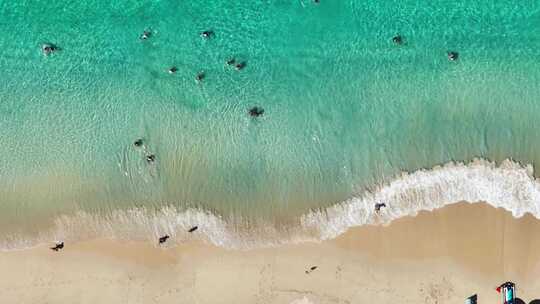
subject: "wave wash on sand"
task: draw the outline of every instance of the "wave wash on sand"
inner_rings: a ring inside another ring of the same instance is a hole
[[[499,165],[486,160],[476,159],[468,164],[458,163],[450,163],[427,170],[421,170],[410,173],[404,173],[389,183],[378,187],[372,191],[366,191],[355,197],[326,209],[313,211],[301,217],[296,227],[277,227],[264,222],[247,224],[240,220],[233,223],[209,212],[198,210],[179,211],[171,206],[155,211],[145,209],[117,210],[106,216],[80,212],[71,216],[60,216],[55,222],[55,228],[33,239],[29,239],[18,236],[10,236],[0,241],[1,248],[8,249],[26,248],[45,242],[56,240],[76,241],[97,238],[115,238],[125,240],[154,240],[165,234],[171,235],[173,244],[188,240],[199,239],[217,246],[234,249],[244,249],[273,246],[282,244],[324,240],[337,237],[351,227],[369,224],[386,224],[400,217],[415,215],[420,211],[437,209],[457,202],[485,202],[495,207],[501,207],[511,212],[517,218],[528,212],[540,219],[540,181],[534,178],[532,165],[523,166],[511,160],[505,160]],[[376,213],[373,206],[378,203],[384,203],[387,207]],[[194,233],[189,233],[187,229],[198,225],[198,230]]]

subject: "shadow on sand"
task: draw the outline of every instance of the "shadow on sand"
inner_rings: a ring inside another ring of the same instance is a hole
[[[514,304],[526,304],[526,302],[519,298],[515,298]],[[530,300],[529,304],[540,304],[540,299],[536,299],[531,301]]]

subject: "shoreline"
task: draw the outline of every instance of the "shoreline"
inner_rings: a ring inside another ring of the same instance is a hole
[[[103,238],[144,241],[152,241],[166,234],[171,236],[171,241],[178,243],[199,239],[214,245],[231,249],[247,249],[271,247],[333,239],[341,235],[351,228],[369,225],[387,225],[398,219],[425,211],[431,211],[460,202],[485,202],[494,207],[502,207],[518,218],[530,213],[540,220],[540,181],[534,177],[534,170],[531,164],[524,164],[508,159],[498,163],[483,159],[476,159],[468,163],[452,162],[395,176],[391,181],[370,189],[366,189],[346,200],[328,207],[310,210],[302,216],[283,222],[278,219],[274,221],[258,220],[251,222],[246,218],[221,215],[205,209],[179,209],[173,206],[164,206],[158,209],[142,207],[113,210],[104,215],[80,211],[73,214],[57,216],[46,228],[41,228],[36,236],[6,233],[0,240],[0,252],[32,247],[56,240],[72,242]],[[374,206],[381,203],[386,205],[380,213],[375,213]],[[186,233],[194,225],[200,228],[196,234]],[[30,218],[23,222],[34,223]]]
[[[540,236],[540,221],[528,214],[516,220],[509,212],[483,204],[458,203],[430,212],[420,212],[417,216],[400,218],[385,226],[364,226],[352,228],[335,239],[312,243],[292,244],[276,247],[245,250],[229,250],[198,241],[191,241],[172,248],[158,248],[146,242],[129,242],[104,239],[66,244],[65,250],[54,252],[43,246],[27,250],[0,253],[0,273],[9,275],[0,275],[0,289],[6,301],[21,303],[90,303],[101,302],[122,303],[175,303],[186,301],[201,303],[291,303],[350,303],[369,298],[385,303],[393,303],[397,300],[406,303],[456,303],[475,293],[479,295],[479,301],[497,303],[501,300],[493,288],[508,279],[517,283],[517,295],[527,303],[540,297],[540,282],[534,278],[540,276],[540,242],[534,239]],[[305,273],[311,266],[318,266],[313,272]]]

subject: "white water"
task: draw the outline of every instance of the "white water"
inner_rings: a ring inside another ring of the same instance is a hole
[[[302,224],[303,228],[317,229],[322,240],[334,238],[343,233],[350,227],[368,224],[387,223],[401,217],[415,215],[420,211],[426,210],[430,211],[451,204],[461,202],[485,202],[494,207],[501,207],[511,212],[514,217],[521,217],[526,213],[530,213],[540,219],[540,182],[533,177],[533,167],[529,165],[524,166],[510,160],[505,160],[498,167],[495,163],[480,159],[477,159],[468,164],[458,163],[450,163],[427,170],[421,170],[411,173],[405,173],[386,185],[379,187],[374,191],[350,199],[342,203],[318,212],[313,212],[302,217]],[[374,212],[375,203],[384,203],[388,206],[379,215]]]
[[[499,165],[485,160],[477,159],[468,164],[458,163],[450,163],[427,170],[421,170],[411,173],[404,173],[387,184],[326,209],[310,212],[300,218],[298,227],[276,229],[276,227],[263,223],[250,223],[249,228],[241,221],[234,223],[227,222],[221,217],[201,210],[191,210],[180,212],[174,208],[164,208],[155,213],[144,209],[137,209],[126,211],[116,211],[106,217],[81,212],[73,216],[62,216],[56,220],[54,229],[31,240],[16,236],[9,237],[0,242],[0,247],[7,250],[30,247],[40,243],[58,240],[72,241],[103,237],[131,240],[150,240],[154,242],[162,235],[169,234],[173,244],[195,239],[200,239],[208,243],[226,248],[243,249],[274,246],[282,244],[324,240],[335,238],[351,227],[369,224],[386,224],[397,218],[414,215],[423,210],[432,210],[463,201],[470,202],[485,202],[495,207],[501,207],[511,212],[517,218],[528,212],[540,219],[540,182],[533,177],[533,169],[531,165],[524,166],[508,159]],[[378,214],[373,210],[376,203],[384,203],[388,206]],[[186,231],[193,226],[200,227],[193,234]]]

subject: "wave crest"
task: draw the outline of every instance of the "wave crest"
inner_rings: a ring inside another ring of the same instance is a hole
[[[493,162],[481,159],[476,159],[467,164],[451,162],[428,170],[424,169],[409,173],[404,173],[388,184],[378,187],[375,191],[365,192],[359,196],[323,210],[309,213],[302,217],[301,223],[304,228],[317,229],[321,239],[331,239],[345,232],[348,228],[368,224],[387,223],[400,217],[416,215],[419,211],[432,210],[451,204],[461,202],[485,202],[494,207],[501,207],[511,212],[516,217],[521,217],[526,213],[530,213],[540,219],[540,183],[533,176],[533,166],[529,164],[524,166],[509,159],[505,160],[498,166]],[[375,203],[384,203],[388,206],[379,214],[375,213],[374,208]]]

